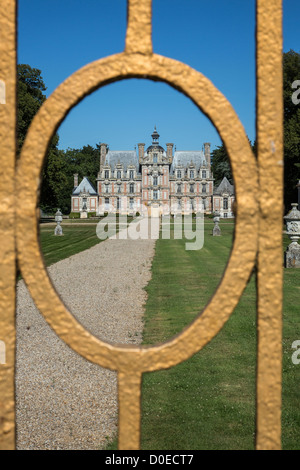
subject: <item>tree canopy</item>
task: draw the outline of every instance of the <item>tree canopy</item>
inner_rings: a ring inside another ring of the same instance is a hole
[[[300,103],[296,104],[292,98],[296,90],[292,85],[296,80],[300,80],[300,54],[291,50],[283,54],[283,99],[284,113],[283,117],[284,123],[284,197],[285,213],[289,210],[291,203],[297,202],[297,191],[296,186],[300,178]],[[232,184],[232,178],[230,165],[228,156],[224,145],[223,144],[212,151],[212,168],[216,186],[221,180],[225,175]],[[252,149],[256,155],[256,140],[252,145]]]
[[[300,54],[291,50],[283,55],[283,89],[284,111],[284,196],[285,212],[289,211],[291,203],[297,202],[297,192],[296,185],[300,178],[300,103],[295,104],[292,98],[295,90],[292,86],[295,81],[300,79]]]
[[[89,145],[85,146],[81,149],[58,150],[59,139],[58,134],[55,134],[49,147],[42,173],[42,179],[40,191],[40,207],[47,212],[54,212],[58,207],[66,214],[70,212],[71,200],[71,195],[74,184],[74,173],[78,173],[80,178],[87,176],[93,184],[97,175],[99,164],[99,145],[95,148]],[[19,154],[24,141],[29,127],[35,115],[46,99],[45,91],[46,87],[40,70],[32,67],[27,64],[20,64],[18,67],[18,112],[17,121],[18,139],[17,146]]]
[[[28,129],[33,118],[46,98],[46,97],[42,92],[47,91],[39,69],[32,68],[26,64],[19,64],[17,69],[18,77],[18,106],[17,119],[18,141],[18,151],[19,153],[23,144]]]

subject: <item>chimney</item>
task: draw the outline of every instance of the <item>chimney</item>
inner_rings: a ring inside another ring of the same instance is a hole
[[[207,164],[210,169],[211,166],[211,162],[210,145],[212,144],[208,143],[204,143],[204,153]]]
[[[101,143],[100,146],[100,172],[103,166],[104,166],[106,157],[107,149],[107,144],[103,143]]]
[[[138,151],[139,157],[139,161],[141,164],[144,157],[144,148],[145,144],[143,143],[138,143]]]
[[[74,188],[78,187],[78,174],[74,174],[73,177],[74,175]]]
[[[173,148],[174,144],[172,143],[166,143],[167,149],[167,156],[170,162],[172,162],[173,154]]]

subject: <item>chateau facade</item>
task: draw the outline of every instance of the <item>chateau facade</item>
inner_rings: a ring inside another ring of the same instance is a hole
[[[167,143],[165,150],[159,143],[159,135],[155,127],[152,136],[152,144],[145,150],[145,143],[138,143],[138,151],[109,151],[107,144],[102,143],[100,147],[100,169],[96,180],[97,191],[86,177],[78,185],[78,175],[74,175],[74,189],[72,195],[72,212],[80,212],[81,217],[86,217],[89,211],[101,215],[108,213],[116,213],[132,215],[139,213],[143,215],[151,215],[189,213],[203,212],[208,214],[217,209],[222,217],[232,217],[232,206],[234,198],[233,187],[225,177],[214,196],[214,183],[211,167],[210,143],[204,143],[203,150],[195,151],[173,151],[174,143]]]

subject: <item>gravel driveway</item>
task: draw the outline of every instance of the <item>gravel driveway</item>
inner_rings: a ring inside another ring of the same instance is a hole
[[[87,361],[75,353],[56,336],[34,305],[23,281],[19,281],[17,288],[17,350],[16,357],[17,449],[99,449],[117,432],[117,380],[116,373],[102,368]],[[83,325],[96,336],[112,342],[140,344],[143,325],[143,306],[146,300],[145,288],[151,277],[151,265],[155,248],[155,240],[107,240],[85,251],[50,266],[48,270],[55,286],[64,302]]]

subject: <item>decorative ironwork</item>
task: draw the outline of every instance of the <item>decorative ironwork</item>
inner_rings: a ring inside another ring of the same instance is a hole
[[[73,349],[91,362],[118,372],[119,402],[119,449],[139,449],[140,441],[140,417],[141,379],[143,373],[171,367],[189,358],[211,340],[220,330],[235,308],[258,259],[258,363],[257,390],[257,449],[280,449],[281,349],[282,261],[282,132],[281,25],[282,11],[281,0],[257,0],[257,101],[258,161],[253,155],[244,129],[231,105],[206,77],[183,63],[153,53],[151,34],[151,0],[128,0],[128,23],[125,51],[89,64],[75,73],[59,86],[43,105],[32,122],[14,176],[16,104],[15,100],[16,78],[16,27],[15,16],[16,0],[2,0],[0,7],[0,68],[6,89],[6,104],[0,105],[0,159],[5,172],[1,182],[1,236],[2,250],[0,331],[5,337],[7,364],[0,366],[0,448],[13,449],[15,445],[14,428],[15,268],[16,255],[25,281],[37,306],[55,332]],[[185,94],[204,112],[216,127],[229,153],[234,177],[237,204],[235,235],[231,255],[224,275],[213,297],[203,311],[181,334],[161,345],[149,347],[136,346],[122,347],[107,343],[93,336],[79,324],[63,303],[54,288],[45,268],[39,245],[37,208],[41,170],[49,142],[68,112],[85,97],[97,89],[110,83],[132,77],[165,82]],[[22,209],[14,203],[15,185],[23,196]],[[275,184],[278,189],[275,195],[272,190]],[[15,222],[14,207],[18,207]],[[17,253],[14,245],[16,237]]]

